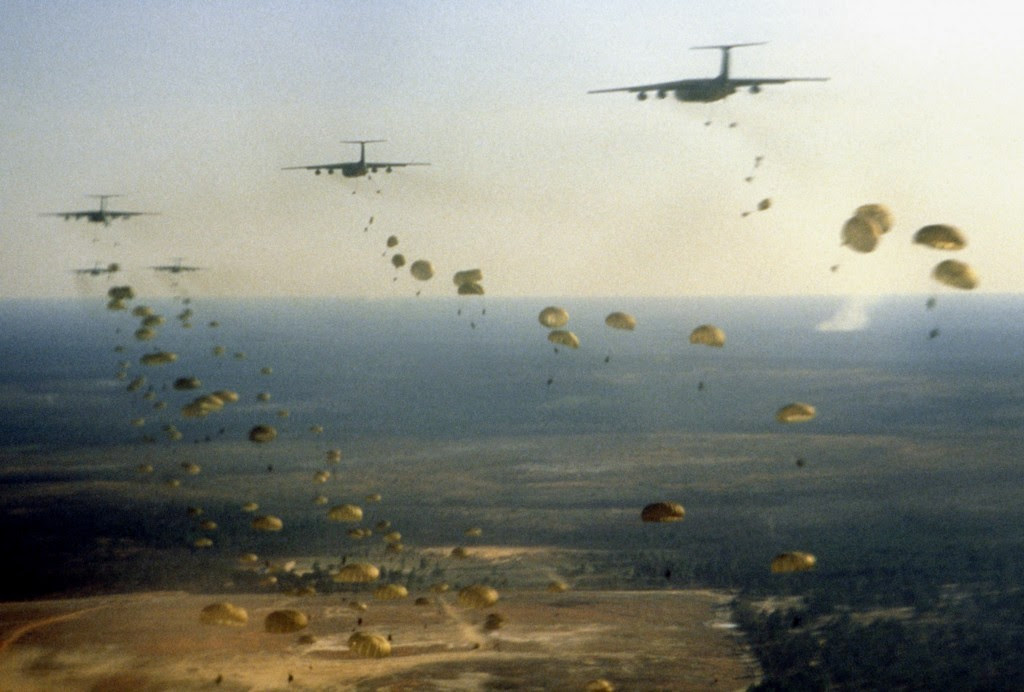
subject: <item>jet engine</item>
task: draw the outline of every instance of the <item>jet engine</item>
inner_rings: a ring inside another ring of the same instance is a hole
[[[754,84],[749,87],[749,93],[753,94],[757,94],[761,92],[761,88],[760,85]]]
[[[640,101],[644,101],[648,99],[646,92],[640,91],[637,95],[637,99]]]
[[[657,98],[662,99],[666,98],[667,94],[668,93],[664,90],[659,90],[657,93]]]

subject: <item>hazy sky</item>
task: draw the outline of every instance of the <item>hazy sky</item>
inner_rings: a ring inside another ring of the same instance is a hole
[[[1024,159],[1024,61],[1019,46],[1020,11],[1003,3],[902,1],[822,2],[816,0],[455,2],[51,2],[0,0],[0,297],[92,294],[108,280],[76,278],[69,270],[117,260],[125,268],[118,280],[152,293],[171,291],[170,281],[143,268],[179,257],[210,270],[181,279],[197,295],[344,295],[348,296],[452,295],[451,272],[482,267],[489,295],[825,294],[932,291],[929,269],[944,255],[911,245],[910,236],[922,225],[942,222],[960,226],[971,242],[958,256],[976,266],[984,291],[1024,291],[1024,203],[1018,173]],[[768,86],[757,96],[743,92],[711,106],[614,94],[587,95],[587,90],[716,74],[718,52],[688,50],[695,45],[767,40],[767,45],[733,51],[734,76],[830,76],[831,82]],[[431,162],[359,183],[280,167],[353,160],[359,151],[340,139],[387,139],[369,148],[369,158]],[[898,223],[874,254],[860,255],[838,246],[840,227],[855,207],[868,201],[889,204]],[[161,212],[105,227],[38,215],[93,207],[92,193],[123,193],[112,208]],[[393,232],[407,258],[430,258],[439,275],[425,286],[395,273],[381,252]],[[741,218],[767,196],[773,208]]]

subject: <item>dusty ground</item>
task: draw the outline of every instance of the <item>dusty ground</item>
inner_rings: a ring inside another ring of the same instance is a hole
[[[757,666],[726,625],[728,595],[706,591],[625,592],[621,591],[503,592],[498,603],[482,612],[461,607],[452,593],[432,597],[429,605],[415,605],[412,597],[399,601],[372,601],[363,613],[348,607],[349,596],[334,594],[295,598],[278,595],[197,595],[167,592],[0,604],[0,690],[345,690],[449,690],[538,689],[583,690],[591,679],[606,678],[620,690],[733,690],[746,688],[757,677]],[[361,616],[364,630],[392,636],[393,656],[385,659],[358,659],[345,645]],[[247,609],[250,622],[242,628],[200,624],[201,607],[223,599]],[[295,634],[267,634],[262,619],[276,608],[297,608],[309,614],[310,626]],[[507,618],[500,630],[485,632],[482,622],[491,611]]]

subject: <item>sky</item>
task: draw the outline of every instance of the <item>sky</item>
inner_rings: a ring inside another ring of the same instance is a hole
[[[672,0],[504,2],[196,2],[0,0],[0,297],[56,297],[97,294],[111,279],[77,277],[71,270],[117,261],[124,268],[116,280],[146,293],[224,296],[344,296],[374,298],[453,295],[452,272],[480,267],[489,296],[879,295],[935,291],[929,269],[948,255],[910,243],[914,230],[931,223],[955,224],[970,240],[956,258],[969,262],[982,278],[979,292],[1024,292],[1022,211],[1018,169],[1024,158],[1024,62],[1015,33],[1020,19],[1002,3],[773,0]],[[767,41],[732,53],[733,76],[830,77],[828,82],[770,86],[710,105],[613,94],[587,94],[587,90],[715,75],[720,55],[692,46]],[[843,222],[865,202],[889,205],[897,222],[875,252],[861,256],[838,244]],[[369,159],[431,163],[356,182],[281,167],[354,160],[353,139],[384,139],[368,147]],[[92,208],[99,193],[119,193],[111,208],[160,212],[104,226],[40,214]],[[407,259],[430,259],[438,275],[422,285],[390,266],[383,241],[393,233]],[[176,261],[205,268],[186,277],[160,276],[146,268]],[[742,216],[768,197],[771,209]]]

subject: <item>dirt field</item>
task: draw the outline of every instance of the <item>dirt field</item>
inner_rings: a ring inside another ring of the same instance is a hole
[[[727,595],[706,591],[609,592],[605,591],[522,591],[504,594],[493,607],[478,612],[458,605],[454,594],[432,595],[427,605],[415,605],[412,597],[398,601],[368,601],[369,609],[359,612],[349,606],[350,597],[336,594],[295,598],[277,595],[196,595],[174,592],[0,604],[0,690],[310,690],[585,690],[589,681],[604,677],[619,690],[742,690],[757,679],[758,668],[727,625]],[[357,628],[391,637],[393,652],[388,659],[362,659],[347,649],[347,638]],[[199,614],[204,605],[227,600],[248,610],[249,624],[235,627],[200,624]],[[293,634],[269,634],[262,628],[265,615],[278,608],[300,609],[309,616],[308,628]],[[492,611],[506,618],[499,630],[486,631],[482,623]]]

